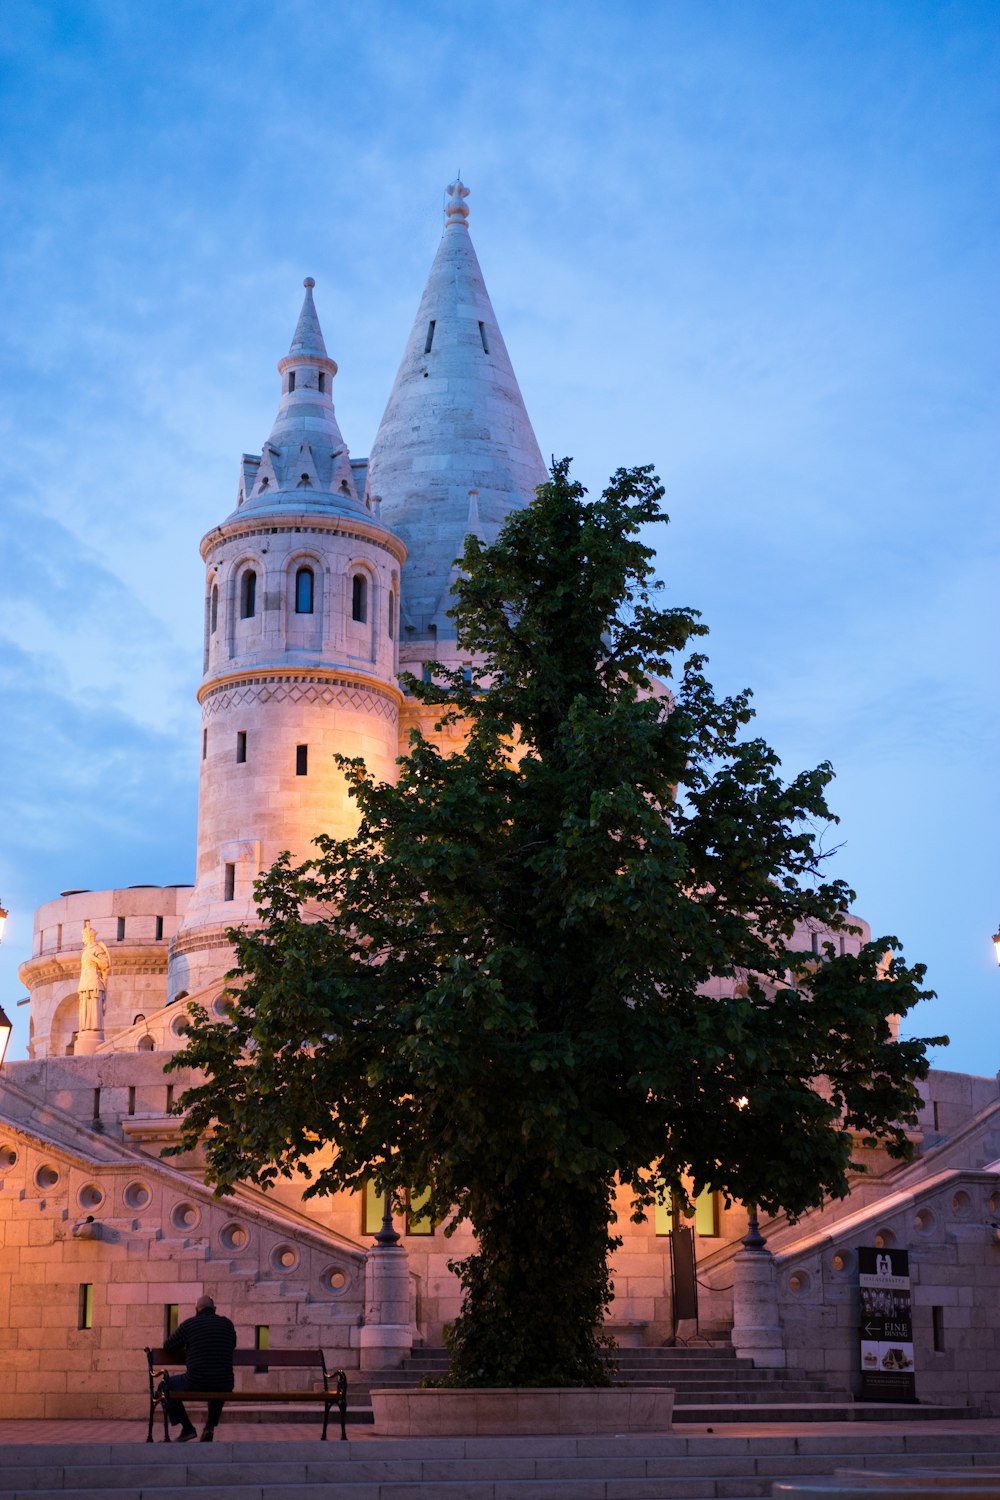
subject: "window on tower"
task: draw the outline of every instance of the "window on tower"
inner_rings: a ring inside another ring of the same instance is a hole
[[[319,372],[318,377],[318,389],[320,393],[324,393],[326,389],[326,376],[324,372]]]
[[[393,590],[390,590],[388,598],[388,631],[389,639],[393,640],[395,636],[395,594]]]
[[[308,567],[300,567],[296,573],[295,586],[295,612],[299,614],[312,614],[314,610],[314,575],[312,569]]]
[[[352,581],[352,619],[356,622],[365,623],[367,619],[367,596],[368,590],[367,579],[363,573],[354,573]]]
[[[300,744],[296,746],[296,776],[306,776],[308,773],[308,745],[304,744]]]
[[[224,863],[224,883],[223,900],[232,902],[235,898],[235,876],[236,870],[235,863]]]
[[[237,763],[245,763],[247,758],[247,735],[245,731],[237,731],[236,742],[236,759]]]
[[[295,390],[295,381],[296,379],[294,370],[288,374],[288,392],[292,394]]]
[[[256,610],[256,573],[253,569],[249,569],[244,572],[241,582],[240,600],[241,618],[245,619],[254,617]]]
[[[218,618],[218,588],[217,584],[212,587],[210,611],[210,627],[212,634],[217,630]]]

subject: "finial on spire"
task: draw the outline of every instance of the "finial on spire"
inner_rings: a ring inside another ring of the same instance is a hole
[[[469,215],[469,209],[464,201],[469,195],[470,191],[464,184],[459,177],[446,188],[448,199],[445,210],[446,226],[452,224],[465,224]]]
[[[303,281],[303,285],[306,289],[310,290],[315,287],[315,279],[308,275]]]

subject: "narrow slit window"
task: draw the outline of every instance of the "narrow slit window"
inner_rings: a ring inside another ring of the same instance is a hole
[[[246,752],[247,748],[247,735],[245,731],[237,731],[236,740],[236,762],[240,764],[245,763],[247,758]]]
[[[117,922],[117,941],[122,942],[125,937],[125,917],[118,917]]]
[[[84,1283],[79,1285],[78,1320],[78,1330],[90,1330],[93,1326],[93,1283]]]
[[[305,566],[298,569],[295,582],[295,612],[299,614],[314,614],[314,577],[313,570],[309,567]]]
[[[92,1103],[93,1109],[93,1119],[96,1123],[100,1120],[101,1104],[101,1088],[96,1086],[93,1090],[93,1099]]]
[[[223,900],[232,902],[235,898],[235,863],[226,863],[224,866],[224,891]]]
[[[174,1102],[174,1085],[166,1085],[165,1112],[169,1114],[172,1111]]]
[[[257,575],[253,569],[249,569],[244,572],[241,582],[241,618],[254,618],[256,607],[256,589]]]
[[[325,372],[319,372],[318,377],[318,389],[320,393],[325,393],[326,387],[326,376]]]
[[[430,354],[432,347],[436,324],[436,320],[430,320],[424,350],[424,354]]]
[[[216,632],[218,623],[218,585],[213,585],[211,596],[210,613],[210,629],[213,634]]]
[[[352,619],[356,622],[363,623],[367,622],[367,580],[364,574],[355,573],[352,580]]]
[[[294,392],[296,379],[295,372],[291,371],[288,376],[288,390],[289,394]]]
[[[208,730],[203,728],[202,749],[202,758],[203,760],[207,758],[208,737]]]
[[[932,1319],[933,1347],[935,1352],[942,1352],[946,1349],[944,1317],[944,1307],[940,1305],[931,1305]]]
[[[308,745],[304,744],[300,744],[296,746],[296,776],[306,776],[308,773]]]
[[[390,590],[388,598],[388,635],[390,640],[395,639],[395,592]]]
[[[489,350],[485,326],[483,322],[479,321],[478,326],[482,345],[484,353],[489,354]]]
[[[164,1307],[164,1335],[165,1339],[170,1338],[179,1325],[179,1304],[166,1304]]]
[[[136,1090],[135,1086],[128,1086],[128,1101],[127,1112],[129,1116],[134,1116],[136,1111]]]
[[[158,915],[155,919],[155,941],[162,941],[164,930],[164,919],[162,915]]]
[[[270,1332],[269,1325],[255,1325],[255,1349],[262,1352],[270,1349]],[[254,1373],[268,1373],[268,1366],[265,1362],[254,1366]]]

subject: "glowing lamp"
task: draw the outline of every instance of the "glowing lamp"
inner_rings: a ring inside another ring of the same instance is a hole
[[[7,1047],[12,1029],[12,1025],[1,1005],[0,1008],[0,1067],[2,1067]]]
[[[998,964],[1000,964],[1000,927],[992,938],[997,959]]]

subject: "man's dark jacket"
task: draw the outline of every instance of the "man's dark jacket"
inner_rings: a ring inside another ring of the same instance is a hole
[[[234,1380],[232,1355],[237,1343],[235,1327],[229,1319],[210,1309],[204,1309],[180,1324],[176,1331],[166,1339],[163,1347],[166,1353],[185,1355],[189,1390],[232,1390]]]

